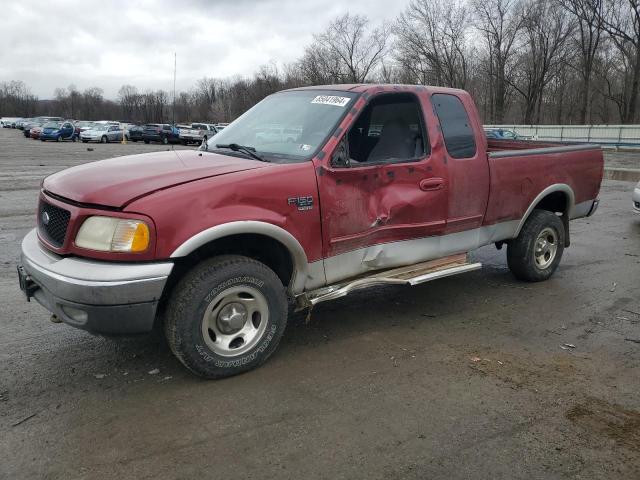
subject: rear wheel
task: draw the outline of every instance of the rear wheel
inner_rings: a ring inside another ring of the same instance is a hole
[[[108,143],[108,137],[106,136],[102,136],[101,139],[101,143]]]
[[[164,135],[161,139],[161,143],[165,145],[169,144],[168,143],[168,138],[165,136]]]
[[[145,145],[146,144],[149,144],[151,142],[148,140],[144,140]]]
[[[547,280],[555,272],[563,254],[565,239],[565,229],[562,221],[555,213],[544,210],[534,210],[525,223],[518,237],[509,243],[507,253],[508,266],[515,277],[521,280],[532,282]]]
[[[62,138],[61,137],[59,134],[56,138],[56,142],[60,142]]]
[[[169,344],[176,357],[192,372],[205,378],[221,378],[241,373],[254,368],[265,362],[275,350],[286,328],[288,307],[285,289],[277,275],[264,264],[243,256],[227,255],[204,261],[179,282],[169,300],[165,316],[165,333]]]

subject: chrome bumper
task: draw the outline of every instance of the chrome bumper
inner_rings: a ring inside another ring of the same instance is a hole
[[[87,330],[105,333],[137,333],[151,330],[154,324],[157,306],[173,266],[172,262],[152,263],[122,263],[98,261],[71,257],[62,257],[47,250],[41,245],[34,229],[26,235],[22,243],[21,266],[21,285],[28,299],[32,297],[61,320],[73,326]]]

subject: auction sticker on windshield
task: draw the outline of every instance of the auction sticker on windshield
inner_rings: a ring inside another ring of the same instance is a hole
[[[349,103],[351,97],[334,96],[322,95],[318,95],[310,102],[313,104],[336,105],[335,106],[343,107]]]

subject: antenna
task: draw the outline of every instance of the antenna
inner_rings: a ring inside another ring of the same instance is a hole
[[[177,54],[178,53],[174,52],[174,69],[173,90],[173,97],[172,118],[172,123],[175,127],[175,113],[176,91],[176,76],[177,58]]]

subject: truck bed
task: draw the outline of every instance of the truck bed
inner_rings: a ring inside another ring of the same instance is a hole
[[[555,142],[543,142],[524,140],[505,140],[487,139],[487,148],[490,173],[490,194],[485,221],[485,225],[522,218],[527,209],[541,193],[553,186],[566,186],[566,192],[572,196],[573,210],[570,214],[571,218],[584,216],[598,194],[603,173],[604,164],[601,146],[593,144],[571,144]]]

